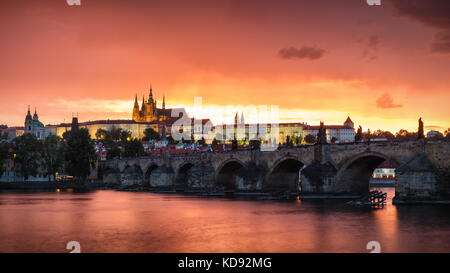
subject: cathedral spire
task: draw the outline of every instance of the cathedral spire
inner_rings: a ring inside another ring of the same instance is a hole
[[[134,108],[139,108],[139,107],[137,99],[137,95],[136,93],[135,100]]]
[[[30,111],[30,105],[28,105],[28,111],[26,117],[26,121],[32,120],[31,114]]]
[[[38,119],[37,109],[35,106],[35,112],[33,116],[33,120],[37,121]]]
[[[152,85],[150,85],[150,91],[149,100],[152,100],[153,98],[152,89]]]
[[[136,93],[134,106],[133,110],[132,119],[135,121],[139,121],[140,115],[139,105],[137,99],[137,95]]]

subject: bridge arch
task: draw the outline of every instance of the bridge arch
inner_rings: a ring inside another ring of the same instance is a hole
[[[143,172],[141,166],[139,164],[135,164],[131,163],[132,164],[126,164],[122,172],[123,173],[133,173],[131,172],[138,174],[142,174]]]
[[[184,190],[188,188],[188,174],[189,170],[195,165],[191,162],[188,162],[181,164],[176,171],[175,176],[174,185],[176,190]]]
[[[236,177],[238,170],[239,170],[245,166],[245,165],[246,164],[238,159],[232,158],[226,160],[220,164],[216,171],[215,179],[215,183],[217,187],[222,188],[225,190],[235,190],[236,188]]]
[[[370,151],[358,154],[348,159],[346,159],[338,170],[336,177],[337,180],[335,185],[336,191],[344,192],[362,194],[367,193],[369,190],[370,179],[375,169],[382,163],[387,160],[388,160],[396,167],[400,166],[401,161],[381,153]]]
[[[302,161],[297,158],[293,156],[286,156],[281,158],[274,162],[272,166],[269,170],[263,185],[263,190],[278,191],[297,191],[299,186],[299,173],[301,168],[305,165]]]
[[[117,177],[120,176],[120,172],[119,168],[113,166],[107,165],[105,166],[100,166],[98,169],[98,178],[106,183],[118,183],[120,182],[120,178]]]
[[[151,179],[151,175],[153,171],[159,167],[156,163],[150,163],[145,170],[144,175],[144,184],[146,185],[150,185]]]

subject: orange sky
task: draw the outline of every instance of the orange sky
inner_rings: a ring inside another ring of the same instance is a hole
[[[81,6],[68,6],[65,0],[10,0],[0,3],[0,124],[23,125],[28,103],[38,108],[40,119],[44,124],[57,123],[70,120],[73,112],[78,112],[81,121],[99,119],[130,118],[135,93],[141,102],[143,93],[147,98],[150,82],[160,103],[165,93],[168,106],[184,105],[191,110],[196,96],[202,96],[204,109],[203,116],[210,115],[215,123],[223,122],[219,112],[225,105],[279,105],[280,119],[284,121],[304,121],[316,125],[321,119],[330,124],[342,123],[348,115],[363,128],[397,130],[403,128],[416,131],[418,118],[422,117],[428,129],[444,130],[450,127],[450,69],[450,3],[445,0],[408,1],[404,0],[382,0],[382,6],[368,6],[365,0],[334,1],[330,0],[284,0],[188,1],[174,0],[154,1],[82,0]],[[225,122],[230,120],[234,113],[226,113]]]

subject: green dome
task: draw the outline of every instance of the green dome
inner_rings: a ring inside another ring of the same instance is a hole
[[[43,128],[45,126],[40,122],[35,120],[34,122],[33,120],[33,127],[39,127]]]

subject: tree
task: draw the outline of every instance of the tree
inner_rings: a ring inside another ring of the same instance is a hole
[[[42,143],[37,139],[35,135],[31,134],[25,134],[14,139],[14,150],[15,156],[14,160],[15,168],[16,172],[20,173],[26,181],[31,176],[36,176],[41,165],[41,161]]]
[[[413,132],[409,132],[403,128],[396,133],[395,138],[398,140],[405,141],[417,139],[418,134]]]
[[[67,159],[67,173],[81,180],[85,180],[89,175],[92,170],[90,169],[95,167],[95,163],[97,158],[90,135],[88,129],[83,128],[73,132],[72,132],[67,144],[66,161]]]
[[[375,138],[385,138],[389,140],[395,139],[395,137],[391,132],[387,131],[384,131],[379,129],[370,134],[370,130],[369,129],[367,133],[363,133],[363,137],[366,139]]]
[[[114,126],[113,126],[110,131],[111,137],[113,141],[118,142],[121,140],[122,136],[122,134],[123,130],[121,128],[117,128]]]
[[[0,177],[2,176],[5,170],[6,170],[4,166],[5,162],[11,158],[12,157],[11,150],[11,145],[7,142],[3,142],[1,143],[0,144]]]
[[[107,157],[108,159],[112,159],[118,157],[120,157],[121,153],[121,152],[120,148],[116,145],[113,146],[108,148],[107,153]]]
[[[450,139],[450,128],[448,129],[444,132],[444,135],[446,139]]]
[[[63,139],[67,141],[70,137],[70,135],[71,131],[67,131],[62,134]]]
[[[420,117],[418,123],[418,128],[417,139],[423,139],[425,138],[424,133],[424,127],[423,129],[424,125],[423,122],[421,118]]]
[[[111,133],[107,130],[100,128],[99,128],[96,133],[95,135],[98,140],[112,140]]]
[[[306,135],[304,139],[306,143],[311,144],[315,144],[317,140],[317,137],[313,135],[309,134],[307,135]]]
[[[131,132],[124,130],[122,130],[121,133],[120,140],[122,143],[126,143],[126,142],[131,140]]]
[[[363,134],[361,124],[358,128],[357,132],[355,136],[355,142],[361,142],[362,138],[363,138]]]
[[[64,166],[65,160],[65,152],[64,143],[58,137],[54,135],[50,135],[45,139],[43,147],[43,157],[45,161],[46,173],[50,182],[52,177],[56,180],[56,173],[62,171]]]
[[[141,141],[137,139],[132,139],[134,140],[128,141],[125,143],[124,156],[127,157],[136,157],[141,156],[145,154],[144,148]]]
[[[6,132],[0,132],[0,141],[5,140],[9,139],[8,138],[8,133]]]
[[[152,128],[146,128],[144,132],[144,136],[143,140],[145,141],[154,140],[160,140],[160,136],[158,132],[157,132]]]

